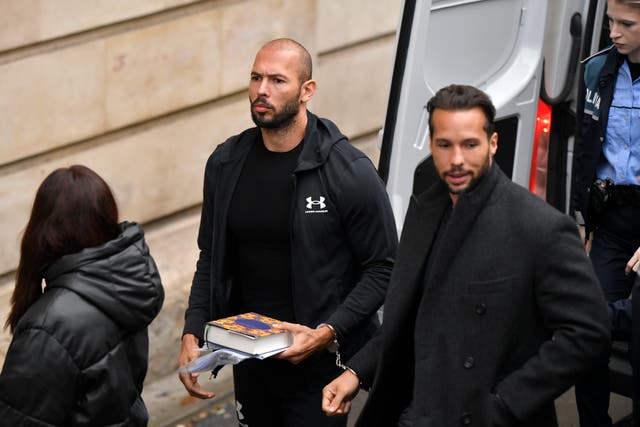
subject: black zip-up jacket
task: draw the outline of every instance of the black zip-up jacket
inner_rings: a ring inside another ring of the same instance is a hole
[[[578,131],[575,145],[573,166],[574,170],[573,201],[573,207],[575,211],[580,212],[584,220],[587,230],[592,231],[594,228],[593,219],[588,217],[588,208],[589,190],[596,177],[596,167],[602,155],[602,146],[606,137],[609,109],[612,102],[616,79],[619,68],[624,61],[624,56],[620,55],[615,48],[609,47],[585,60],[584,80],[581,87],[584,98],[580,100],[577,110],[577,117]]]
[[[304,143],[293,177],[294,183],[291,212],[292,302],[296,322],[313,328],[322,322],[332,325],[337,331],[343,356],[347,357],[363,345],[378,326],[376,312],[384,300],[397,246],[397,234],[390,204],[383,183],[369,159],[352,145],[331,121],[319,118],[308,111]],[[232,137],[217,147],[207,162],[204,181],[204,196],[198,240],[200,251],[185,317],[184,332],[202,338],[205,322],[234,314],[233,294],[234,280],[228,265],[227,215],[232,195],[243,165],[251,146],[259,140],[260,130],[254,127]],[[263,209],[268,207],[256,206],[256,216]]]
[[[147,426],[148,416],[141,394],[148,363],[148,326],[160,311],[164,298],[164,293],[158,272],[144,239],[144,233],[138,224],[124,222],[121,236],[100,246],[61,257],[44,272],[45,291],[20,319],[15,329],[0,378],[0,425],[17,427],[72,426]]]

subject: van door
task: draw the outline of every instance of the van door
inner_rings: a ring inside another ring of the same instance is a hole
[[[429,155],[428,115],[425,108],[427,100],[440,88],[451,83],[467,84],[479,87],[490,95],[497,109],[496,125],[499,135],[498,150],[495,159],[505,173],[518,183],[546,198],[547,147],[552,111],[551,106],[540,102],[543,68],[552,69],[551,80],[547,79],[545,92],[551,92],[547,98],[557,103],[565,102],[576,92],[563,90],[565,84],[574,87],[574,80],[565,83],[570,60],[566,58],[574,42],[567,21],[584,10],[584,0],[430,0],[406,0],[397,37],[396,55],[382,140],[379,172],[386,181],[399,230],[412,194],[420,192],[436,179]],[[550,50],[545,37],[549,29],[555,30],[554,54],[544,62],[545,51]],[[578,45],[574,63],[578,60],[580,26],[578,21]],[[566,181],[566,160],[563,161],[562,178]],[[565,205],[563,192],[560,204]]]

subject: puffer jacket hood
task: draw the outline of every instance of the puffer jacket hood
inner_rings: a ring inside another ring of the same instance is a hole
[[[157,315],[163,303],[164,295],[159,274],[144,239],[144,232],[138,224],[130,222],[122,222],[122,232],[117,238],[97,247],[85,249],[77,253],[64,256],[52,264],[45,272],[46,289],[65,288],[72,291],[102,311],[125,331],[132,333],[146,328]],[[83,280],[76,280],[79,274]]]

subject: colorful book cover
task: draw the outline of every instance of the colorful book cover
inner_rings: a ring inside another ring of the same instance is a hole
[[[272,355],[289,347],[293,342],[293,337],[291,333],[281,329],[274,328],[273,325],[280,321],[257,313],[250,312],[208,322],[205,327],[205,340],[210,343],[252,355]]]
[[[216,320],[209,322],[209,324],[215,326],[253,338],[263,337],[286,332],[283,330],[274,328],[273,325],[281,322],[281,321],[262,315],[252,312],[242,314]]]

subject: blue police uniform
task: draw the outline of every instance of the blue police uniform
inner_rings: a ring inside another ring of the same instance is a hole
[[[640,245],[640,183],[636,180],[640,175],[640,79],[633,79],[625,56],[618,53],[615,48],[610,47],[584,60],[584,108],[578,111],[578,131],[574,153],[574,172],[573,201],[578,220],[584,220],[587,233],[594,231],[590,257],[606,299],[611,302],[627,298],[630,294],[634,280],[634,276],[623,273],[626,263]],[[575,386],[581,427],[611,425],[607,412],[609,397],[608,371],[604,358],[602,368],[594,370],[593,378]],[[604,209],[597,217],[588,204],[595,179],[610,180],[609,197]]]

